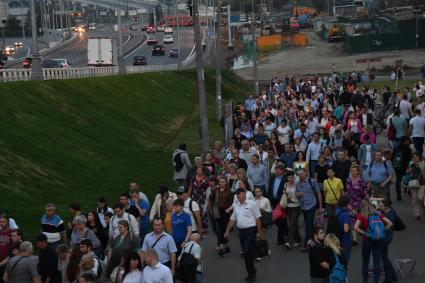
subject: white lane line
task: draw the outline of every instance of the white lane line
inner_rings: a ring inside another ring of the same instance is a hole
[[[127,44],[130,40],[131,36],[128,34],[123,34],[129,37],[128,38],[123,44],[123,46]]]
[[[27,48],[27,52],[26,56],[27,58],[30,54],[31,50],[29,46],[24,46]]]
[[[126,59],[137,51],[141,49],[147,42],[147,38],[145,38],[145,41],[138,47],[130,53],[124,56],[124,59]],[[141,37],[145,37],[144,35]]]

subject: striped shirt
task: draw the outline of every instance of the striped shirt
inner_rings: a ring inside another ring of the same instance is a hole
[[[42,233],[46,235],[48,244],[49,243],[53,243],[57,242],[61,240],[61,234],[65,232],[65,225],[63,221],[59,216],[55,214],[51,217],[46,216],[48,215],[44,215],[41,219],[41,229]]]

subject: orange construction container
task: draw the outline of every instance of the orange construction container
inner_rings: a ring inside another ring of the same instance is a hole
[[[296,33],[298,34],[283,35],[260,36],[257,40],[257,48],[261,51],[270,51],[279,50],[283,47],[305,47],[308,45],[308,41],[307,37],[305,33]]]

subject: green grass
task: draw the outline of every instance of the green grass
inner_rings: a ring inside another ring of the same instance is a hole
[[[378,88],[376,89],[381,90],[385,87],[383,86],[389,86],[393,92],[396,88],[395,83],[395,81],[385,80],[383,81],[373,81],[375,82],[365,84],[365,85],[370,86],[374,87],[372,88]],[[402,90],[404,90],[405,87],[410,87],[411,90],[418,81],[419,80],[411,80],[407,79],[409,80],[399,80],[397,89],[398,88]]]
[[[200,148],[199,129],[199,113],[196,90],[196,73],[192,71],[183,71],[72,80],[21,82],[0,84],[0,208],[16,219],[21,228],[32,237],[37,233],[44,203],[54,202],[63,218],[68,220],[67,206],[74,201],[79,201],[85,210],[95,208],[97,196],[105,196],[112,205],[121,193],[126,191],[130,181],[137,181],[148,195],[152,196],[160,184],[173,185],[172,178],[171,153],[179,143],[186,142],[190,153],[199,153]],[[211,142],[223,139],[223,130],[215,118],[215,83],[213,70],[206,72]],[[249,89],[246,83],[229,71],[223,71],[223,99],[240,100],[248,94]],[[175,133],[177,129],[189,115],[190,120],[170,143],[161,149]]]

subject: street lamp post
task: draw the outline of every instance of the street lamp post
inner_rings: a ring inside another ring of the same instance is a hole
[[[32,64],[31,73],[31,79],[34,80],[41,80],[43,79],[43,75],[41,63],[41,55],[39,54],[37,40],[37,36],[36,15],[36,7],[35,0],[31,0],[30,5],[31,5],[30,9],[31,17],[31,22],[32,44],[32,55],[31,66]]]
[[[231,16],[230,5],[231,4],[227,5],[228,27],[228,43],[227,47],[229,50],[233,50],[232,38],[231,31]]]
[[[117,17],[118,25],[118,62],[119,74],[126,74],[125,63],[123,56],[122,43],[122,35],[121,16],[121,10],[120,3],[121,5],[121,0],[119,0],[118,3],[117,9],[117,13],[118,19]]]
[[[181,58],[181,50],[180,33],[179,17],[178,6],[178,0],[176,0],[175,5],[175,15],[174,20],[176,21],[177,33],[177,42],[178,54],[177,61],[178,65],[178,69],[181,69],[182,65]]]
[[[255,21],[255,14],[254,10],[255,8],[254,4],[254,0],[252,0],[252,9],[251,20],[252,36],[252,40],[253,60],[253,73],[254,79],[255,95],[258,95],[259,93],[258,75],[257,70],[257,59],[256,40]]]

